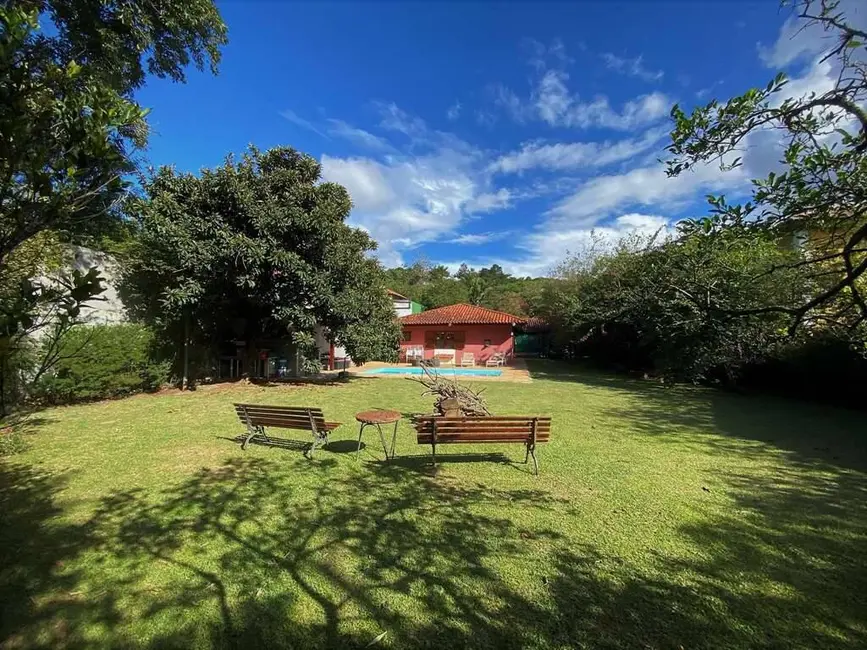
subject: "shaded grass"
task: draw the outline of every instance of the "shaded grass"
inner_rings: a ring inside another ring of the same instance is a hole
[[[0,464],[0,643],[9,648],[190,647],[252,648],[363,647],[384,633],[376,647],[592,648],[863,647],[867,644],[867,469],[864,415],[790,402],[659,387],[542,362],[532,364],[533,384],[485,383],[493,412],[553,415],[553,441],[540,449],[541,477],[526,473],[520,446],[444,446],[440,473],[429,475],[427,449],[416,446],[408,422],[400,424],[396,461],[385,463],[375,432],[368,428],[360,462],[354,462],[355,411],[381,407],[408,413],[430,411],[416,384],[404,379],[359,379],[332,386],[230,386],[51,410],[29,439],[31,450]],[[244,453],[230,439],[242,432],[231,408],[232,401],[321,406],[327,418],[345,422],[334,434],[332,447],[309,463],[294,449],[251,446]]]

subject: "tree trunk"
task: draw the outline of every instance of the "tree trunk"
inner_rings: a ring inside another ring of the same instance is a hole
[[[189,311],[185,309],[184,318],[184,329],[183,352],[183,373],[181,390],[189,390],[189,341],[190,335],[189,331],[190,327],[189,320]]]

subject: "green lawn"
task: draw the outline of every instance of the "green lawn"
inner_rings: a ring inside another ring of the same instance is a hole
[[[189,394],[168,394],[45,411],[34,424],[26,453],[0,461],[0,648],[306,648],[314,647],[455,648],[865,648],[867,644],[867,418],[864,414],[792,402],[659,386],[564,369],[552,363],[536,362],[531,384],[485,383],[494,413],[549,414],[554,418],[552,441],[540,450],[541,476],[528,473],[520,446],[444,447],[438,476],[428,472],[429,449],[417,446],[408,423],[400,425],[396,461],[386,463],[371,429],[359,463],[352,455],[356,411],[377,406],[421,413],[432,408],[415,383],[402,379],[355,379],[341,385],[292,387],[217,386]],[[252,445],[243,453],[231,439],[242,431],[230,406],[233,401],[322,406],[328,418],[343,421],[331,448],[309,463],[299,451]]]

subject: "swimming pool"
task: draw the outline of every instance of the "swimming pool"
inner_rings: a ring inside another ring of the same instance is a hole
[[[442,375],[447,377],[454,376],[496,377],[502,375],[502,370],[496,369],[466,368],[429,368],[431,373]],[[360,374],[367,375],[422,375],[424,371],[421,367],[384,367],[364,371]]]

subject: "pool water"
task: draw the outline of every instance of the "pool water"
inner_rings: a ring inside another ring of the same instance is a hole
[[[493,377],[502,375],[502,370],[496,369],[466,368],[441,368],[429,368],[431,373],[447,376],[486,376]],[[385,367],[363,371],[362,375],[422,375],[424,371],[421,367]]]

